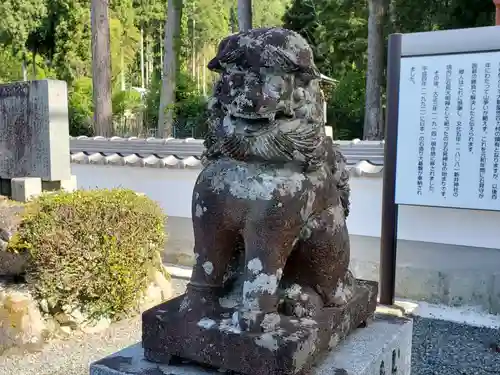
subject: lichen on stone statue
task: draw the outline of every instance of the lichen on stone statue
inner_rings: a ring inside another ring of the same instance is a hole
[[[315,351],[327,348],[330,340],[317,332],[334,331],[336,336],[343,338],[353,327],[340,324],[345,318],[354,324],[373,313],[376,286],[366,287],[354,278],[349,270],[350,250],[346,219],[349,213],[349,177],[344,156],[325,133],[322,95],[320,88],[321,75],[314,64],[312,51],[305,39],[293,31],[277,28],[264,28],[231,35],[221,42],[216,56],[207,67],[220,74],[210,104],[209,128],[205,141],[206,150],[202,158],[204,168],[199,175],[193,191],[192,214],[195,243],[194,249],[196,261],[190,283],[177,311],[181,313],[200,317],[195,330],[218,331],[242,335],[241,341],[247,340],[246,332],[258,337],[253,341],[257,348],[244,344],[248,352],[265,348],[272,352],[286,347],[294,361],[289,365],[298,371],[310,365]],[[187,328],[185,347],[191,348],[186,355],[197,356],[195,351],[206,349],[193,331]],[[148,332],[145,336],[146,357],[154,361],[153,342]],[[247,373],[244,357],[231,370]],[[264,365],[258,374],[273,373],[269,365]],[[179,328],[172,326],[172,337],[176,337]],[[213,356],[224,356],[222,347]]]
[[[199,285],[221,285],[226,266],[222,258],[228,258],[236,242],[240,241],[253,246],[245,246],[247,276],[244,285],[242,311],[249,310],[259,316],[255,322],[240,322],[247,326],[262,320],[265,316],[256,312],[278,309],[277,299],[266,297],[276,295],[279,281],[274,275],[287,264],[283,278],[283,284],[301,281],[301,285],[309,286],[322,296],[324,304],[331,305],[338,285],[343,285],[348,266],[349,250],[345,226],[349,203],[348,177],[343,157],[325,134],[322,97],[320,87],[320,74],[314,63],[311,49],[301,36],[288,30],[274,28],[253,30],[247,33],[232,35],[221,42],[217,55],[209,64],[210,69],[220,73],[210,105],[209,131],[205,141],[206,151],[203,158],[205,169],[200,175],[195,188],[195,234],[197,245],[198,262],[202,265],[210,261],[220,269],[212,276],[199,273],[199,265],[195,266],[193,282]],[[330,259],[332,264],[308,267],[316,285],[308,285],[307,275],[299,276],[294,267],[286,262],[289,256],[298,260],[304,257],[301,253],[309,253],[309,263]],[[225,238],[223,243],[206,242],[206,237],[213,231],[222,231],[232,240]],[[250,267],[258,261],[260,267],[257,273]],[[208,209],[200,216],[198,205]],[[321,245],[310,248],[318,241]],[[221,223],[222,217],[228,223]]]

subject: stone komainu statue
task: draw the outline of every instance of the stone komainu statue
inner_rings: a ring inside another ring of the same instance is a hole
[[[353,278],[349,270],[350,251],[346,218],[349,212],[349,187],[345,159],[324,130],[323,106],[319,84],[321,76],[314,63],[311,49],[303,38],[295,32],[278,28],[255,29],[229,36],[221,42],[217,54],[207,67],[220,74],[210,105],[209,129],[205,142],[206,150],[202,159],[204,165],[193,190],[192,209],[196,261],[187,291],[180,302],[167,303],[144,317],[143,343],[147,359],[161,361],[165,352],[250,375],[301,373],[311,365],[318,352],[333,345],[373,313],[376,303],[377,286]],[[236,358],[227,348],[234,345],[242,350]]]
[[[234,274],[244,278],[239,323],[245,327],[259,327],[266,313],[277,311],[279,299],[278,289],[298,287],[308,292],[309,299],[318,300],[311,307],[344,303],[351,294],[351,276],[348,271],[349,257],[349,242],[345,219],[348,213],[349,199],[348,175],[342,154],[325,135],[322,99],[319,84],[320,73],[314,64],[311,49],[302,37],[291,31],[280,29],[258,29],[247,33],[230,36],[221,43],[216,57],[209,64],[209,68],[220,73],[210,105],[209,131],[205,141],[206,151],[203,157],[205,168],[200,175],[194,189],[193,206],[196,264],[187,299],[203,298],[209,302],[218,295],[220,288],[235,281],[229,266],[232,257],[242,266],[240,254],[234,254],[237,249],[244,251],[244,268]],[[267,290],[260,290],[259,278],[268,285]],[[313,314],[301,305],[296,312]]]

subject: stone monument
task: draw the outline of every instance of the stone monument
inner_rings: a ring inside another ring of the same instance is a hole
[[[10,196],[16,200],[25,201],[41,193],[42,190],[56,190],[61,189],[72,190],[76,189],[76,181],[70,169],[69,130],[67,92],[67,87],[65,81],[47,80],[17,82],[0,85],[0,194]]]
[[[311,49],[302,37],[288,29],[257,29],[227,37],[220,44],[217,55],[207,66],[220,74],[210,106],[209,131],[205,142],[204,167],[194,187],[192,206],[196,262],[186,294],[150,310],[143,314],[143,344],[146,359],[153,362],[168,363],[178,360],[188,360],[249,375],[306,374],[318,358],[373,315],[376,307],[377,283],[354,279],[349,269],[349,240],[346,221],[349,210],[348,174],[343,157],[330,138],[325,136],[323,107],[319,83],[321,76],[314,63]]]

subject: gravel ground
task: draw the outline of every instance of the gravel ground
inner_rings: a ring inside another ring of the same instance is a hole
[[[500,374],[500,349],[495,345],[500,345],[500,330],[467,326],[446,321],[420,318],[416,317],[414,322],[412,364],[412,375],[485,375]]]
[[[414,323],[413,349],[412,362],[412,375],[485,375],[500,374],[500,353],[491,346],[500,345],[500,331],[486,328],[479,328],[443,321],[415,317]],[[139,341],[141,334],[141,326],[139,317],[114,324],[110,329],[102,333],[64,341],[54,341],[46,345],[42,352],[26,354],[22,356],[0,356],[0,375],[88,375],[88,368],[90,363]],[[173,279],[175,294],[183,293],[186,284],[185,280]]]
[[[112,325],[108,330],[99,334],[87,335],[83,338],[73,338],[69,340],[49,342],[41,352],[22,355],[0,356],[0,375],[89,375],[89,363],[95,361],[137,342],[141,340],[141,321],[139,316],[133,319],[122,321]],[[173,279],[173,290],[176,295],[180,294],[185,290],[186,280]]]

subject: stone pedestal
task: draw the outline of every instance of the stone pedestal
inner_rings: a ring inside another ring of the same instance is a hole
[[[266,315],[267,323],[261,332],[241,331],[239,324],[234,323],[234,315],[238,310],[225,304],[215,305],[212,311],[204,311],[202,306],[188,300],[188,308],[181,312],[182,308],[186,303],[185,294],[155,307],[143,313],[143,329],[142,342],[147,360],[164,364],[174,364],[183,360],[189,360],[247,375],[306,375],[323,353],[335,347],[358,327],[371,319],[376,309],[377,283],[355,279],[352,298],[345,304],[339,307],[322,307],[313,317],[303,318],[276,313]],[[240,354],[236,357],[230,348],[238,348]]]
[[[410,375],[411,369],[412,323],[411,319],[395,317],[390,315],[376,314],[374,320],[369,323],[367,327],[358,329],[332,351],[326,354],[325,358],[311,371],[311,375],[374,375],[387,374]],[[94,363],[90,367],[90,375],[196,375],[219,374],[224,373],[223,369],[209,369],[190,364],[183,364],[172,366],[157,364],[145,360],[142,345],[139,343]],[[235,347],[234,349],[230,349],[235,357],[239,358],[240,354]]]
[[[74,192],[77,188],[77,180],[75,175],[71,175],[69,179],[64,180],[52,181],[42,181],[42,187],[43,191],[56,191],[63,190],[67,192]]]
[[[11,187],[10,191],[12,200],[20,202],[27,202],[38,196],[43,192],[47,192],[63,190],[67,192],[74,192],[77,188],[77,183],[76,176],[71,175],[70,179],[55,181],[43,181],[39,178],[35,177],[30,177],[14,178],[10,180]]]
[[[12,200],[20,202],[27,202],[32,199],[38,197],[42,192],[42,181],[40,178],[32,177],[24,177],[22,178],[13,178],[11,181],[11,196]]]

